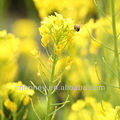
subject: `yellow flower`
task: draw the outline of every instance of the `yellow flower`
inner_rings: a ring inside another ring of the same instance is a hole
[[[4,103],[5,107],[8,109],[12,112],[16,112],[17,108],[17,105],[13,102],[8,99],[6,99]]]
[[[55,45],[57,44],[54,45],[57,56],[58,55],[62,53],[63,45],[61,44]]]
[[[68,120],[78,120],[79,119],[77,115],[75,114],[77,113],[71,113],[69,116]]]
[[[42,46],[45,47],[49,44],[49,38],[50,40],[49,35],[45,34],[47,35],[44,35],[44,37],[42,37],[41,42],[42,42]]]
[[[36,51],[35,47],[31,52],[32,55],[36,57],[40,56],[39,55],[39,53],[37,49]]]
[[[68,70],[70,70],[72,62],[70,56],[66,57],[66,65],[65,69]]]
[[[5,99],[9,97],[10,95],[13,99],[14,100],[16,101],[14,102],[20,102],[23,101],[26,96],[33,96],[34,94],[34,90],[31,89],[23,84],[22,83],[20,80],[18,83],[13,82],[9,83],[6,84],[2,86],[1,90],[5,91],[4,92],[0,92],[0,96],[1,94]],[[19,98],[19,100],[17,101],[16,100],[15,98]]]
[[[82,107],[85,107],[85,102],[82,100],[78,100],[77,102],[72,105],[72,110],[75,111],[79,111],[84,108]]]
[[[53,62],[52,56],[51,55],[48,61],[49,61],[49,64],[52,64]]]
[[[41,23],[41,27],[39,29],[40,33],[42,37],[41,42],[42,42],[42,46],[45,47],[50,46],[48,45],[53,45],[53,49],[56,53],[57,54],[61,54],[63,50],[64,49],[70,45],[72,44],[73,39],[75,31],[74,28],[74,21],[73,23],[72,19],[64,19],[62,15],[55,13],[55,16],[51,15],[51,16],[45,18]]]
[[[66,70],[70,70],[71,68],[72,61],[70,56],[65,56],[67,57],[63,57],[57,61],[55,69],[56,69],[55,71],[55,75],[57,75],[55,76],[60,75],[58,74]]]
[[[27,97],[26,95],[23,101],[23,104],[26,105],[29,103],[30,99],[30,98],[27,94]]]
[[[99,44],[94,42],[93,44],[93,41],[90,47],[90,53],[94,54],[97,53],[98,49],[100,46]]]
[[[75,118],[73,119],[76,120],[119,120],[120,108],[118,105],[115,109],[114,109],[110,103],[108,102],[102,101],[102,105],[99,101],[98,103],[95,98],[89,97],[85,97],[85,100],[79,100],[75,103],[72,106],[72,111],[69,116],[69,118],[68,116],[69,120],[72,120],[71,117]]]

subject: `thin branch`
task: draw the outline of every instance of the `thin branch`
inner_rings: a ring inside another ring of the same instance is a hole
[[[54,90],[52,91],[51,95],[55,93],[57,89],[61,82],[61,80],[60,80],[57,85],[56,85]]]
[[[51,113],[48,115],[50,116],[55,112],[56,112],[65,106],[68,102],[65,102],[68,101],[69,97],[69,94],[65,101],[64,104]]]
[[[33,104],[32,99],[30,99],[33,110],[36,115],[38,119],[39,120],[41,120],[35,109]]]
[[[101,79],[98,74],[97,69],[97,65],[96,67],[97,63],[95,63],[95,70],[98,80],[102,83],[103,83],[108,86],[115,88],[120,88],[119,86],[115,86],[106,82],[105,82],[102,80]]]
[[[96,0],[94,0],[94,2],[96,6],[100,12],[105,18],[106,16],[106,15],[102,8],[97,4]],[[110,22],[112,22],[110,18],[107,18],[108,22],[112,23]]]
[[[63,71],[64,72],[62,72],[58,75],[57,79],[52,82],[54,82],[58,81],[62,76],[65,72],[65,68]]]
[[[47,86],[44,81],[42,77],[40,72],[39,71],[39,75],[45,88],[48,90]]]
[[[114,72],[112,68],[106,61],[104,57],[102,57],[103,63],[106,64],[109,69],[112,73],[115,73],[113,74],[117,77],[115,78],[118,78],[118,75]]]
[[[46,96],[46,94],[44,92],[37,88],[37,86],[31,81],[29,82],[42,94]]]
[[[66,102],[67,103],[71,102],[69,101],[65,101],[65,102],[59,103],[51,104],[52,106],[56,106],[64,104]]]
[[[115,51],[104,44],[98,41],[97,41],[95,37],[91,35],[88,29],[89,28],[86,28],[92,40],[93,40],[104,47],[104,48],[108,49],[113,52]]]

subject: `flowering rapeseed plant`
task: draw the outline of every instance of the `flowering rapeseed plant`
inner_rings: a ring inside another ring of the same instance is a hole
[[[50,86],[54,86],[56,85],[58,87],[61,81],[60,78],[57,77],[58,81],[57,85],[55,82],[56,82],[55,77],[56,65],[59,59],[66,55],[66,49],[68,49],[72,44],[75,34],[76,30],[74,28],[74,23],[72,19],[64,19],[63,16],[57,13],[55,13],[55,16],[52,15],[45,18],[41,23],[41,25],[39,29],[40,33],[42,37],[41,42],[42,46],[45,48],[49,57],[50,68],[48,68],[48,73],[49,71],[50,79],[48,76],[48,85]],[[46,95],[47,101],[47,109],[46,120],[49,120],[54,118],[56,112],[68,102],[68,97],[66,100],[59,109],[59,107],[57,107],[57,103],[54,112],[51,111],[51,105],[52,103],[51,98],[52,94],[56,91],[56,87],[55,89],[48,89],[44,82],[43,83],[45,86],[46,90],[45,91],[47,92],[43,93],[41,90],[41,92]],[[70,57],[65,58],[66,62],[63,72],[65,69],[69,69],[71,62]],[[38,58],[39,58],[38,52],[35,49],[34,51],[33,49],[32,54]],[[40,63],[44,68],[45,66],[46,65],[41,64],[41,60]],[[42,73],[38,74],[41,75],[41,74]],[[60,72],[59,75],[61,74]],[[59,103],[58,104],[59,106]]]
[[[75,31],[73,27],[74,26],[74,22],[70,19],[63,19],[63,16],[59,14],[55,13],[56,16],[51,16],[47,18],[45,18],[41,24],[42,24],[39,30],[40,30],[40,34],[42,35],[41,43],[42,41],[42,46],[45,47],[49,46],[50,44],[53,46],[53,50],[54,52],[54,49],[57,54],[61,54],[62,52],[63,50],[64,52],[65,47],[67,47],[72,44],[74,33]]]
[[[119,56],[120,52],[119,48],[120,46],[119,42],[120,38],[120,25],[119,21],[120,17],[119,13],[120,9],[120,0],[65,0],[57,1],[59,0],[30,0],[26,0],[25,4],[28,11],[24,10],[24,14],[19,14],[22,15],[31,14],[33,17],[33,12],[31,7],[35,4],[39,14],[38,18],[41,18],[40,26],[39,30],[41,37],[37,35],[37,19],[34,20],[23,18],[16,21],[13,25],[13,32],[19,39],[12,34],[7,33],[6,30],[0,31],[0,84],[2,85],[0,89],[0,120],[23,120],[27,119],[31,120],[55,120],[95,120],[120,120],[120,105],[119,103],[120,99],[119,95],[120,81],[120,65]],[[27,85],[31,83],[37,91],[36,92],[35,99],[31,99],[35,91],[29,89],[18,80],[22,80]],[[2,6],[4,2],[4,7],[13,2],[6,2],[6,0],[1,0]],[[8,12],[11,13],[17,2],[14,2],[10,8],[13,8]],[[96,90],[88,90],[87,87],[89,88],[96,87]],[[79,86],[83,88],[81,91],[75,88]],[[103,86],[104,92],[97,89]],[[62,109],[68,102],[70,102],[66,108]],[[65,86],[71,86],[67,91]],[[61,87],[62,91],[55,92]],[[73,18],[78,24],[74,24]],[[1,6],[0,10],[5,12]],[[0,21],[0,27],[3,26]],[[42,46],[40,46],[39,38]],[[27,107],[31,102],[31,106]],[[15,16],[12,12],[12,17]],[[58,109],[61,111],[57,113]],[[21,6],[22,9],[25,6]],[[66,99],[66,93],[68,96]],[[4,24],[8,26],[7,23]],[[42,93],[42,95],[38,93]],[[94,97],[87,97],[92,96]]]

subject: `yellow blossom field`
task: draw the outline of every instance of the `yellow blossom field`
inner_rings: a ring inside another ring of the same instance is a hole
[[[0,120],[120,120],[120,0],[0,0]]]

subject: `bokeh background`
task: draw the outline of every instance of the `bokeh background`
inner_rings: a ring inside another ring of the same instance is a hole
[[[9,82],[15,82],[22,81],[23,84],[30,86],[32,81],[37,85],[42,85],[41,79],[38,74],[39,70],[39,62],[31,55],[31,51],[35,48],[40,51],[40,57],[45,64],[49,66],[48,59],[44,49],[41,45],[41,37],[38,29],[42,20],[49,15],[54,15],[54,12],[57,12],[61,14],[66,18],[72,18],[75,22],[75,23],[80,25],[80,31],[75,37],[73,45],[69,51],[72,61],[71,69],[65,72],[62,78],[62,83],[59,85],[69,85],[74,86],[78,85],[85,86],[105,86],[105,90],[95,90],[91,91],[83,90],[78,91],[74,90],[70,91],[57,91],[52,98],[54,102],[63,102],[68,94],[70,95],[70,102],[63,108],[58,111],[55,117],[55,120],[114,120],[109,116],[114,113],[110,111],[105,116],[99,110],[103,110],[101,106],[102,101],[107,101],[103,103],[104,109],[108,110],[108,108],[114,110],[115,106],[119,106],[120,97],[120,90],[116,87],[120,84],[118,84],[118,80],[116,74],[116,67],[114,63],[114,55],[112,50],[109,49],[114,49],[114,44],[111,21],[111,4],[110,0],[83,0],[85,1],[77,0],[16,0],[0,0],[0,31],[5,29],[9,33],[15,34],[12,37],[13,41],[9,40],[9,34],[7,39],[3,40],[0,40],[0,86],[7,86]],[[24,112],[27,114],[24,119],[20,117],[17,119],[37,120],[38,118],[36,115],[35,111],[43,120],[45,116],[46,112],[46,100],[44,96],[40,94],[40,92],[36,90],[34,96],[32,96],[32,105],[31,102],[25,108],[27,112]],[[116,16],[117,32],[119,34],[120,30],[119,31],[120,24],[119,20],[120,16],[120,1],[116,0],[115,3]],[[60,72],[64,64],[64,60],[61,60],[56,67],[56,74]],[[1,88],[0,93],[1,97],[0,100],[4,102],[3,94]],[[2,35],[6,35],[5,31],[0,33],[0,38],[2,39]],[[47,84],[46,77],[44,79]],[[119,41],[119,35],[117,40]],[[0,110],[0,116],[2,113]],[[22,112],[20,116],[23,116]]]

